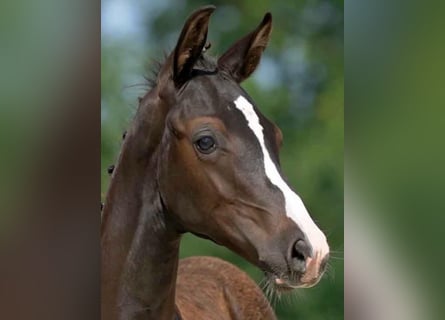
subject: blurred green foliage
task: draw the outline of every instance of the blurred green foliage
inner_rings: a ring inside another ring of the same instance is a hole
[[[213,44],[209,54],[220,55],[237,39],[253,29],[261,20],[265,12],[270,11],[274,18],[272,38],[258,70],[243,86],[268,118],[272,120],[282,129],[284,140],[281,156],[282,167],[291,184],[301,196],[313,218],[328,237],[332,252],[329,270],[326,276],[315,288],[298,290],[294,297],[276,302],[275,309],[280,320],[301,319],[313,320],[322,319],[343,319],[343,112],[344,108],[343,81],[343,1],[297,1],[293,0],[273,1],[232,1],[211,1],[217,8],[211,20],[208,40]],[[102,0],[102,151],[102,200],[106,192],[109,179],[105,169],[115,161],[120,147],[122,133],[130,122],[137,106],[137,98],[146,92],[147,87],[144,77],[152,60],[162,58],[164,52],[173,48],[186,17],[194,10],[207,2],[191,0],[147,1],[143,3],[134,1]],[[236,264],[259,282],[263,275],[258,269],[226,249],[191,235],[185,235],[181,247],[181,257],[196,255],[208,255],[217,256]]]

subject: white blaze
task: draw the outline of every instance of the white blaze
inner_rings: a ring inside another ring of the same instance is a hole
[[[294,221],[305,235],[313,249],[313,259],[321,259],[330,251],[324,234],[316,225],[311,218],[300,197],[294,192],[291,189],[281,176],[276,166],[272,160],[265,144],[263,129],[260,123],[259,118],[251,104],[243,96],[239,96],[234,102],[237,109],[241,111],[246,119],[249,127],[254,133],[258,140],[262,150],[264,163],[265,172],[270,182],[279,188],[284,195],[285,201],[286,214]]]

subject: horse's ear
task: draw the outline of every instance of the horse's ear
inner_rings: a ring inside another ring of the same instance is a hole
[[[210,16],[215,9],[215,6],[208,5],[210,6],[205,6],[195,11],[187,20],[183,28],[174,51],[173,62],[173,79],[176,85],[179,86],[185,82],[189,77],[194,65],[201,54],[207,38],[208,27]]]
[[[261,56],[268,43],[272,29],[272,17],[271,13],[266,13],[262,21],[255,30],[239,40],[222,55],[218,60],[218,67],[223,70],[229,73],[237,82],[241,82],[250,76],[255,70],[260,62]]]

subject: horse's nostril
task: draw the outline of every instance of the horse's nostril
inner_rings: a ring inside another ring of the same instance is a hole
[[[301,245],[298,245],[296,243],[292,249],[292,258],[295,259],[301,260],[305,260],[305,257],[300,248],[301,248]],[[303,240],[298,240],[301,241]]]
[[[304,273],[306,270],[306,260],[309,255],[310,257],[310,248],[307,243],[302,239],[298,239],[295,243],[292,248],[291,253],[292,269],[299,272]]]
[[[292,256],[293,258],[297,258],[301,260],[305,260],[310,254],[310,249],[307,243],[303,239],[299,239],[294,245],[293,248]]]
[[[308,251],[306,242],[301,239],[296,241],[292,247],[290,261],[291,261],[290,265],[292,270],[301,274],[306,272],[306,259],[308,256]]]

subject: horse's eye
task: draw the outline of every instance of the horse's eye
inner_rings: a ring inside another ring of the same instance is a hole
[[[215,150],[216,146],[214,138],[211,136],[203,136],[196,141],[195,144],[197,148],[200,152],[205,153],[207,154],[212,152]]]

